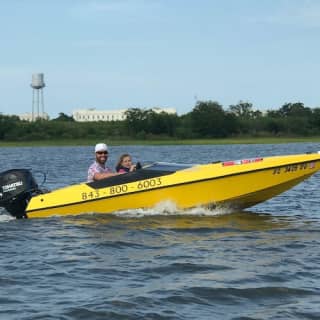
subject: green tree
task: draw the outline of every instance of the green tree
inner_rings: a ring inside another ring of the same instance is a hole
[[[251,103],[247,102],[240,101],[238,104],[229,106],[230,112],[234,114],[236,116],[242,118],[252,118],[255,114],[253,110],[252,111],[253,106]]]
[[[149,128],[150,133],[158,135],[165,135],[173,137],[175,135],[177,124],[178,126],[178,116],[175,114],[169,114],[165,112],[157,113],[153,111],[148,114],[149,122]]]
[[[304,106],[304,104],[300,102],[296,102],[298,103],[287,103],[282,106],[279,110],[278,114],[283,117],[310,117],[312,113],[310,108]]]
[[[164,112],[158,113],[150,109],[143,109],[134,108],[126,110],[126,118],[125,123],[129,134],[133,134],[140,138],[145,138],[148,134],[157,135],[161,135],[174,136],[175,132],[178,122],[178,118],[176,114],[172,115]]]
[[[126,111],[126,121],[125,119],[126,127],[127,129],[129,134],[133,134],[135,135],[139,133],[140,132],[145,132],[148,127],[148,116],[150,112],[150,110],[141,109],[137,108],[131,108]]]
[[[246,134],[256,135],[260,130],[259,124],[260,124],[262,116],[263,116],[261,111],[257,110],[253,111],[253,106],[251,103],[247,102],[240,101],[238,104],[234,105],[230,105],[229,108],[230,112],[236,117],[237,121],[237,125],[238,133],[241,134]]]
[[[0,114],[0,140],[5,140],[7,136],[8,137],[14,135],[15,130],[20,120],[17,116],[12,116],[4,115]]]
[[[52,120],[53,121],[61,121],[70,122],[74,122],[74,120],[72,116],[69,116],[62,112],[60,112],[58,117]]]
[[[320,134],[320,108],[314,108],[312,112],[311,122],[314,132],[314,134]]]
[[[236,123],[234,115],[225,112],[222,107],[218,102],[208,101],[203,102],[199,101],[194,108],[190,114],[191,118],[192,128],[193,132],[199,137],[225,137],[235,132],[236,130]]]

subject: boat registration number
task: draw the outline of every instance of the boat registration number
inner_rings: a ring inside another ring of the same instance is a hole
[[[305,163],[290,165],[283,167],[278,167],[273,170],[273,174],[277,174],[293,172],[300,170],[305,170],[309,168],[314,168],[314,162],[310,162],[312,163]]]

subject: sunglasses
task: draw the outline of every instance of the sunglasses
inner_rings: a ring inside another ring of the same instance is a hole
[[[109,153],[106,151],[97,151],[99,152],[95,152],[100,155],[102,154],[106,155]]]

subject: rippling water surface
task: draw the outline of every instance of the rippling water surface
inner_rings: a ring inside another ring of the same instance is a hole
[[[0,319],[251,319],[320,319],[320,191],[320,177],[319,173],[293,189],[277,197],[246,211],[229,213],[221,210],[194,209],[178,213],[170,204],[150,210],[135,210],[106,215],[91,214],[72,217],[56,217],[44,219],[14,220],[2,210],[0,217],[0,252],[1,256],[0,277]],[[281,154],[301,153],[320,150],[320,144],[298,144],[270,145],[186,146],[130,146],[112,147],[109,162],[113,167],[118,156],[124,152],[131,152],[135,161],[153,160],[192,163],[197,163]],[[35,148],[0,148],[1,171],[21,167],[32,168],[34,172],[41,171],[47,172],[46,188],[52,189],[85,180],[87,168],[93,159],[92,147],[39,147]]]

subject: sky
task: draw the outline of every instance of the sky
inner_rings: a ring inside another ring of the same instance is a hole
[[[226,109],[231,105],[243,101],[252,103],[254,109],[263,110],[278,109],[286,102],[301,102],[312,108],[320,106],[319,78],[320,74],[320,1],[316,0],[54,0],[0,0],[0,114],[20,114],[32,111],[32,91],[31,84],[32,74],[43,73],[46,86],[43,90],[45,110],[53,119],[61,112],[71,116],[73,110],[92,108],[99,110],[111,110],[138,107],[143,108],[162,107],[175,108],[180,116],[193,110],[197,101],[216,100]]]

